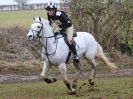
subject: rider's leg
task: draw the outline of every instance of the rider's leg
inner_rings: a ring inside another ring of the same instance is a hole
[[[72,25],[71,27],[67,28],[66,32],[68,40],[68,44],[70,49],[72,52],[74,56],[74,60],[78,61],[77,60],[79,59],[77,53],[74,43],[73,36],[73,34],[74,30]]]
[[[74,43],[70,44],[69,43],[69,47],[72,52],[74,56],[74,60],[78,60],[79,59],[77,53]]]

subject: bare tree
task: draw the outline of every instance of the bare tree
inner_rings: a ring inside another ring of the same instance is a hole
[[[13,0],[19,4],[19,8],[22,9],[24,9],[26,4],[28,1],[29,0]]]

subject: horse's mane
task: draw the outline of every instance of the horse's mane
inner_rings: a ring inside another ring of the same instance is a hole
[[[49,23],[49,21],[40,17],[35,17],[34,20],[34,22],[38,22],[43,24],[45,28],[45,31],[48,32],[53,32],[52,28]]]

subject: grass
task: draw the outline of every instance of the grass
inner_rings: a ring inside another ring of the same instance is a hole
[[[0,99],[133,99],[133,78],[131,77],[121,77],[119,78],[97,78],[95,87],[92,90],[90,87],[86,86],[82,87],[83,88],[79,90],[78,88],[77,93],[77,95],[69,95],[67,94],[67,90],[62,81],[60,80],[55,83],[51,84],[47,84],[44,82],[32,82],[14,83],[1,83],[0,86]],[[80,79],[78,83],[80,85],[84,83],[85,81],[87,84],[87,80],[83,79]]]
[[[47,84],[44,82],[39,81],[37,82],[33,82],[13,83],[1,83],[0,86],[0,99],[133,99],[133,78],[131,77],[123,77],[119,78],[97,78],[96,81],[96,85],[93,90],[91,88],[87,86],[83,86],[83,88],[82,89],[77,91],[77,96],[75,95],[68,95],[65,87],[63,82],[60,80],[53,84]],[[30,26],[32,22],[32,18],[35,16],[40,16],[44,18],[46,18],[46,12],[43,10],[33,10],[31,11],[10,11],[0,12],[1,16],[0,17],[0,26],[14,26],[12,25],[24,26],[29,27]],[[20,73],[19,70],[21,71],[21,67],[22,68],[26,66],[25,64],[27,63],[25,63],[18,65],[19,64],[15,65],[18,67],[15,70]],[[0,61],[0,65],[4,64],[3,65],[3,69],[4,67],[8,67],[10,71],[10,65],[12,66],[13,65],[9,62],[10,64],[8,64],[2,61]],[[80,85],[85,82],[88,83],[87,80],[83,79],[79,81],[79,85]],[[54,72],[52,71],[58,72],[57,69],[53,68],[50,72]],[[27,73],[31,72],[30,69],[25,69],[28,71],[27,72],[23,70],[26,74]],[[32,64],[30,65],[36,66],[36,64]],[[75,70],[75,68],[71,68],[69,69]],[[36,67],[34,70],[37,71]],[[130,60],[131,62],[132,64],[132,60]],[[98,68],[102,68],[104,67],[100,67]],[[13,66],[15,66],[14,63]],[[40,70],[40,69],[41,68],[37,69]]]
[[[38,16],[45,18],[46,18],[46,14],[45,10],[23,10],[25,11],[21,10],[23,11],[0,11],[0,26],[9,26],[16,25],[25,26],[29,26],[32,22],[33,17]]]

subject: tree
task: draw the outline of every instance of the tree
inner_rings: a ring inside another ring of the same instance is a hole
[[[28,1],[29,0],[13,0],[19,4],[19,8],[22,9],[24,9],[26,4]]]
[[[100,44],[106,49],[106,50],[111,51],[115,48],[118,48],[121,41],[122,40],[126,41],[132,39],[133,39],[133,2],[129,0],[128,0],[121,2],[117,2],[123,0],[106,0],[108,2],[103,2],[104,0],[70,0],[69,5],[69,13],[72,21],[77,31],[88,31],[92,33]]]

